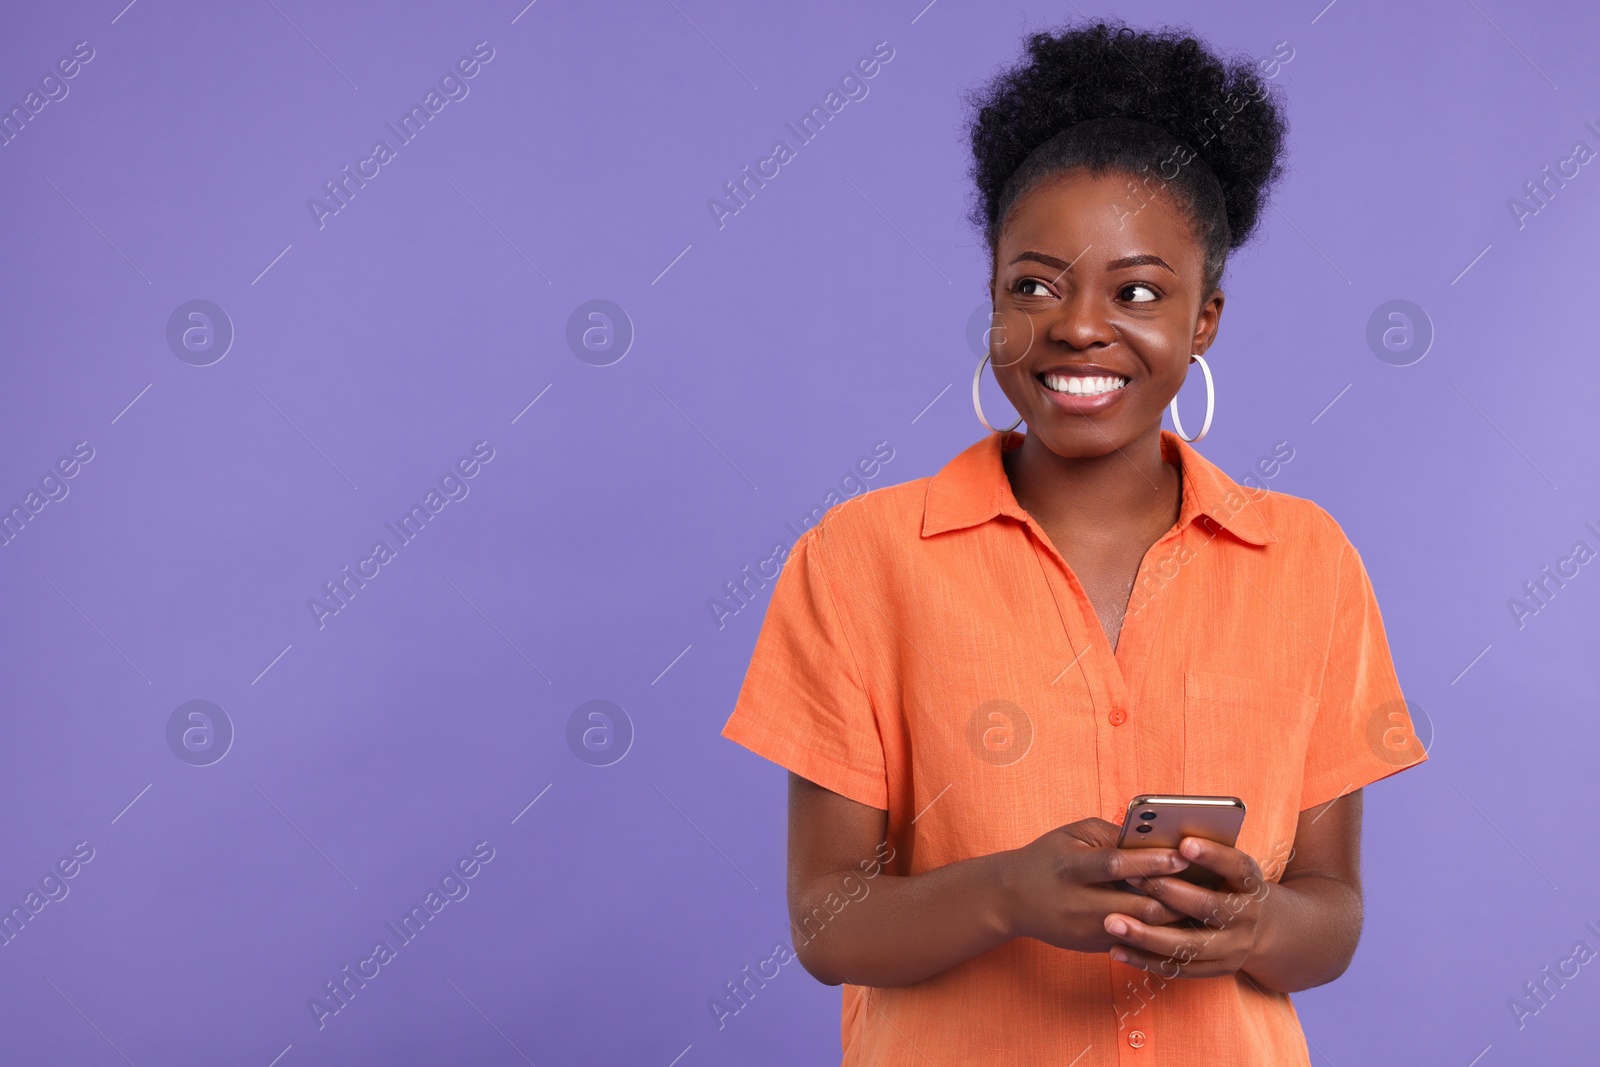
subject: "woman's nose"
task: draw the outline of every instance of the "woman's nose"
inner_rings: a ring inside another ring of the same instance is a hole
[[[1052,314],[1046,335],[1052,341],[1080,349],[1087,348],[1095,344],[1108,344],[1115,340],[1116,334],[1111,323],[1110,309],[1093,293],[1081,288],[1069,295]]]

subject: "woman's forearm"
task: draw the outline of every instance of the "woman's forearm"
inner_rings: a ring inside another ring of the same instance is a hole
[[[804,968],[825,985],[845,983],[881,987],[904,986],[928,978],[1012,939],[1006,904],[1005,868],[1007,852],[958,861],[917,875],[895,876],[883,873],[869,879],[845,869],[816,877],[796,898],[800,902],[793,919],[794,946]]]
[[[1262,986],[1275,991],[1292,993],[1324,984],[1342,975],[1353,957],[1361,932],[1363,915],[1361,893],[1350,884],[1332,877],[1306,874],[1281,883],[1272,884],[1262,901],[1263,913],[1255,947],[1240,970]]]

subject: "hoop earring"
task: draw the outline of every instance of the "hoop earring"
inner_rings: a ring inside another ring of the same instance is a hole
[[[981,407],[979,388],[983,369],[989,363],[992,353],[987,351],[983,358],[977,366],[973,382],[972,394],[974,407],[979,420],[990,432],[1005,433],[1015,430],[1024,420],[1020,414],[1015,422],[1011,426],[1002,429],[992,426],[987,420]]]
[[[1196,362],[1201,366],[1205,379],[1207,394],[1206,412],[1203,423],[1198,433],[1192,437],[1186,435],[1180,421],[1176,395],[1171,402],[1169,408],[1173,424],[1177,435],[1186,442],[1195,442],[1205,437],[1212,423],[1214,411],[1215,389],[1213,377],[1208,365],[1200,354],[1191,354],[1191,362]]]

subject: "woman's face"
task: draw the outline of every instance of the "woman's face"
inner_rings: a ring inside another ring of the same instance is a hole
[[[1185,379],[1191,353],[1204,353],[1214,337],[1223,304],[1221,290],[1202,294],[1203,253],[1187,217],[1163,191],[1140,199],[1130,191],[1127,176],[1113,171],[1097,177],[1080,167],[1041,181],[1015,201],[998,238],[993,292],[992,366],[999,384],[1030,430],[1052,451],[1064,457],[1103,456],[1155,431],[1162,413]]]

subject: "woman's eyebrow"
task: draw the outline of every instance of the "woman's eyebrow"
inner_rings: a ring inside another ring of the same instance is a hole
[[[1010,263],[1014,264],[1026,260],[1036,261],[1059,268],[1061,273],[1068,271],[1093,245],[1089,245],[1069,262],[1039,251],[1026,250],[1018,254]],[[1055,277],[1059,279],[1060,273]]]
[[[1114,260],[1105,265],[1107,270],[1116,270],[1130,267],[1150,265],[1164,268],[1176,276],[1177,272],[1167,263],[1158,256],[1151,254],[1141,254]]]
[[[1176,270],[1160,257],[1153,254],[1141,254],[1121,258],[1108,262],[1104,268],[1108,270],[1116,270],[1139,266],[1158,266],[1177,276]],[[1063,272],[1070,269],[1077,260],[1082,258],[1083,252],[1070,263],[1043,252],[1028,250],[1020,253],[1011,261],[1013,264],[1027,260],[1035,261],[1058,268]]]

